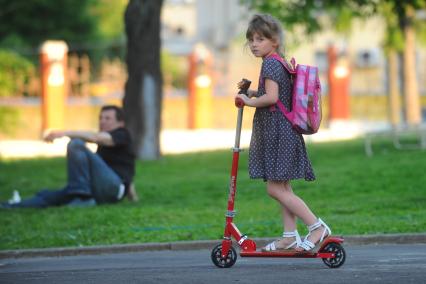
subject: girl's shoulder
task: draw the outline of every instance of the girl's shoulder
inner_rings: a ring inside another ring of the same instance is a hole
[[[282,64],[278,61],[279,60],[272,57],[268,57],[263,60],[263,65],[268,66],[279,66]]]
[[[270,57],[266,58],[265,58],[262,63],[262,70],[266,71],[267,72],[283,72],[284,67],[282,65],[278,60]]]

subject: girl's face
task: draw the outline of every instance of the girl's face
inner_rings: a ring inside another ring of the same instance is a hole
[[[250,49],[254,56],[264,58],[276,52],[278,47],[277,41],[269,39],[257,33],[254,33],[252,38],[249,39],[248,42]]]

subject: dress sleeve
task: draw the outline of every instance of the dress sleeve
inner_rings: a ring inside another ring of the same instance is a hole
[[[274,81],[278,83],[282,80],[282,76],[284,71],[284,67],[282,65],[278,60],[270,58],[268,58],[263,61],[262,68],[262,75],[261,73],[263,84],[264,84],[265,79],[269,79]]]

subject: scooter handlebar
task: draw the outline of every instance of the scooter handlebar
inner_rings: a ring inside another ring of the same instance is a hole
[[[239,92],[237,93],[247,95],[247,93],[251,83],[251,81],[243,78],[238,84]],[[243,108],[245,105],[244,101],[242,99],[238,98],[236,98],[235,101],[235,106],[238,108]]]
[[[244,101],[240,98],[236,98],[235,101],[235,106],[238,108],[243,108],[245,105]]]

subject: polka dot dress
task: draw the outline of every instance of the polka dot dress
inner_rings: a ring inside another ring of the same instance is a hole
[[[303,137],[292,128],[291,124],[278,109],[271,111],[270,107],[256,108],[253,120],[253,128],[249,152],[249,174],[251,178],[261,178],[265,180],[278,181],[286,181],[303,178],[308,181],[315,180],[315,176],[310,162],[308,158]],[[280,62],[272,58],[266,58],[263,62],[259,81],[258,96],[265,95],[265,90],[264,86],[261,82],[267,78],[279,83],[279,98],[283,103],[287,109],[291,109],[291,81],[290,74],[283,67]]]

